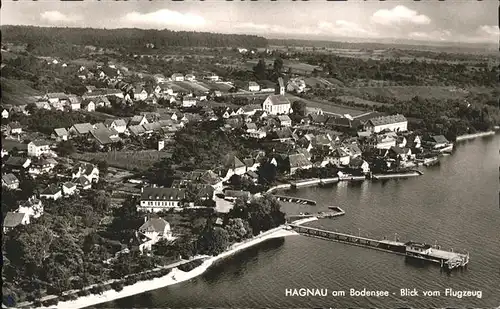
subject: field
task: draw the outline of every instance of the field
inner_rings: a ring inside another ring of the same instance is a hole
[[[375,107],[376,106],[378,106],[391,105],[387,103],[383,103],[367,100],[366,100],[353,96],[340,96],[336,98],[340,99],[343,103],[353,102],[356,104],[364,104]]]
[[[292,72],[301,73],[311,73],[314,69],[321,70],[321,68],[317,66],[309,65],[310,64],[300,62],[284,60],[283,63],[283,67],[285,70],[292,69]],[[250,60],[245,63],[244,66],[247,70],[252,70],[255,65],[257,64],[258,60]],[[273,67],[274,60],[267,59],[265,64],[269,67]]]
[[[94,159],[101,160],[105,160],[110,166],[131,171],[136,171],[134,170],[143,171],[148,169],[154,164],[169,155],[167,152],[152,150],[145,150],[143,151],[115,151],[95,153],[76,153],[72,155],[73,159],[85,161],[90,161]]]
[[[203,84],[197,82],[185,81],[179,82],[181,81],[177,82],[171,82],[175,85],[181,88],[186,89],[191,92],[192,91],[197,91],[208,92],[209,90],[209,88],[203,86]]]
[[[306,102],[307,107],[316,107],[321,108],[324,112],[329,114],[333,114],[337,116],[341,116],[345,114],[348,114],[354,117],[367,113],[369,111],[361,109],[348,107],[336,104],[331,102],[325,101],[309,100],[298,97],[288,94],[286,95],[292,103],[296,100],[300,100]]]
[[[42,93],[32,88],[30,82],[25,80],[14,80],[1,77],[2,99],[2,104],[19,105],[26,104],[30,102],[30,98],[29,97],[42,95]]]
[[[364,95],[370,95],[372,96],[379,95],[383,97],[396,98],[399,100],[409,100],[416,96],[424,98],[447,99],[460,99],[465,97],[468,93],[468,91],[461,90],[454,87],[428,86],[390,86],[386,87],[356,87],[344,88],[342,89],[354,97],[364,97]],[[473,92],[483,92],[487,90],[487,88],[474,88],[469,90]]]

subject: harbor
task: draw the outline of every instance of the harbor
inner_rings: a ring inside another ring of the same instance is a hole
[[[443,250],[437,246],[432,246],[427,244],[414,242],[408,242],[404,243],[397,240],[393,241],[387,240],[378,240],[365,237],[347,234],[338,232],[315,228],[292,223],[288,224],[288,228],[292,229],[297,232],[304,235],[348,244],[406,256],[406,257],[438,263],[443,268],[447,270],[452,270],[456,268],[465,267],[469,262],[469,254]]]

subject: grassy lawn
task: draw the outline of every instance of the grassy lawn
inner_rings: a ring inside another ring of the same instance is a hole
[[[143,171],[148,169],[155,163],[168,156],[166,152],[151,150],[145,150],[141,151],[115,151],[95,153],[90,152],[84,153],[76,153],[72,155],[72,159],[87,161],[91,161],[94,159],[101,160],[105,160],[109,166],[134,171],[134,170]]]

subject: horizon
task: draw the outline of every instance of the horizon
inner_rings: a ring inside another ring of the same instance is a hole
[[[306,2],[222,2],[211,0],[200,2],[151,2],[146,5],[129,2],[56,2],[42,0],[35,2],[5,2],[1,13],[2,25],[77,28],[111,29],[131,28],[149,30],[189,31],[228,34],[257,35],[269,39],[373,43],[380,43],[388,40],[410,42],[417,44],[424,42],[430,46],[455,44],[480,45],[484,46],[497,45],[500,34],[497,17],[498,3],[493,1],[471,2],[457,2],[452,6],[444,2],[410,2],[403,4],[398,3],[353,1],[343,2],[310,1]]]

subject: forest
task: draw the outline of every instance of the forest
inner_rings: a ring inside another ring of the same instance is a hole
[[[201,32],[196,32],[161,30],[146,30],[133,28],[113,29],[73,28],[50,27],[16,26],[1,26],[3,41],[15,43],[27,44],[27,51],[35,54],[51,56],[57,55],[62,49],[70,51],[77,46],[92,46],[111,49],[123,47],[123,43],[127,41],[127,51],[150,48],[159,49],[172,46],[179,47],[249,47],[254,48],[267,46],[267,39],[258,36],[250,35],[221,34]]]

